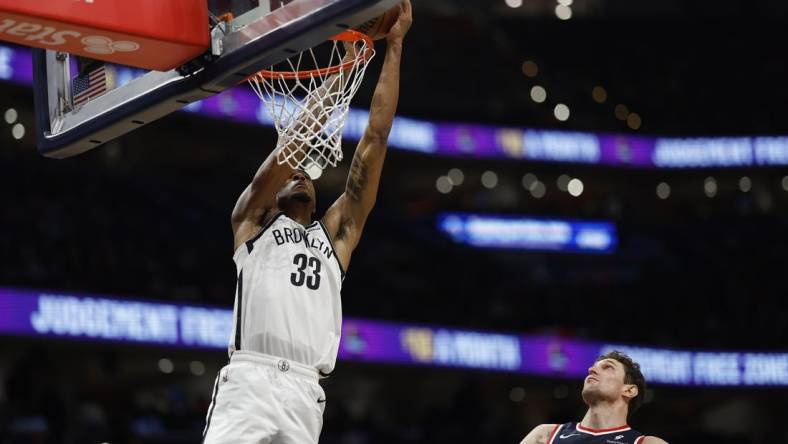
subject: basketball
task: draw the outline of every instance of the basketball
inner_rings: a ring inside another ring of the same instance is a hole
[[[355,28],[357,30],[369,36],[374,40],[379,40],[385,38],[398,16],[399,7],[396,7],[389,10],[382,15],[372,19]]]

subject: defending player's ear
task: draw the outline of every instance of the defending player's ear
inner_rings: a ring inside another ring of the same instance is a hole
[[[639,390],[636,384],[629,384],[625,386],[623,394],[630,400],[635,398],[639,394]]]

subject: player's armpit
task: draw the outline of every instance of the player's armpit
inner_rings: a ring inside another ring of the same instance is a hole
[[[642,444],[668,444],[668,443],[660,438],[652,436],[647,436],[643,439]]]
[[[347,271],[353,251],[359,242],[363,230],[364,220],[359,224],[357,220],[352,216],[352,212],[348,207],[349,198],[346,192],[338,198],[336,202],[327,210],[322,219],[322,221],[330,237],[335,248],[335,253],[344,270]]]
[[[521,444],[547,444],[558,425],[556,424],[541,424],[533,429],[521,442]]]
[[[339,261],[347,271],[351,256],[359,241],[368,217],[376,202],[385,151],[385,139],[377,138],[368,134],[360,142],[352,160],[344,192],[326,212],[323,221],[336,248]]]

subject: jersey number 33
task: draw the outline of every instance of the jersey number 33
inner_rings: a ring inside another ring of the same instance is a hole
[[[293,286],[300,287],[306,285],[306,287],[312,290],[315,290],[319,288],[320,284],[321,261],[316,257],[309,257],[305,254],[296,254],[293,259],[293,263],[296,267],[296,269],[290,276],[290,280]]]

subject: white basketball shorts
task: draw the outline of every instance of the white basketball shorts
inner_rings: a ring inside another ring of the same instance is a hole
[[[318,381],[318,370],[301,364],[272,356],[248,351],[234,351],[230,363],[221,369],[214,385],[212,401],[207,414],[203,444],[304,444],[317,443],[321,432],[326,396]]]

